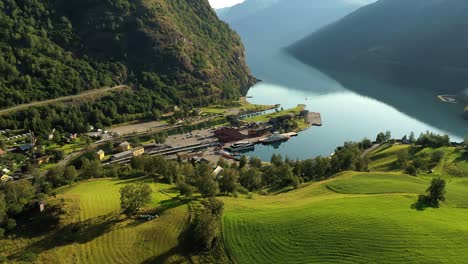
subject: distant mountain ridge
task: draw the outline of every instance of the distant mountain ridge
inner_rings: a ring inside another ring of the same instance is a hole
[[[468,12],[468,1],[458,0],[381,0],[375,3],[365,6],[336,22],[314,33],[291,46],[289,50],[294,56],[304,62],[315,66],[336,67],[354,67],[358,65],[364,69],[374,71],[380,75],[396,77],[404,82],[417,83],[419,78],[429,78],[428,86],[433,85],[432,89],[440,91],[456,92],[464,89],[468,84]]]

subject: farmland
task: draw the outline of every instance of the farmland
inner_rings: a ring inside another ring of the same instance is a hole
[[[329,182],[313,184],[295,191],[271,197],[256,196],[254,200],[240,199],[225,199],[227,209],[224,220],[224,231],[226,246],[235,262],[240,263],[393,263],[397,262],[410,263],[452,263],[463,262],[468,256],[465,249],[468,244],[468,211],[464,208],[468,205],[466,191],[466,180],[453,180],[448,185],[447,203],[438,209],[428,209],[421,211],[411,208],[417,199],[417,194],[422,193],[428,180],[409,179],[410,176],[395,175],[393,180],[389,174],[360,174],[346,173]],[[381,181],[390,186],[388,190],[382,187]],[[338,189],[340,193],[331,190]]]
[[[468,179],[450,176],[450,168],[454,166],[465,173],[468,162],[455,148],[425,149],[417,149],[417,153],[424,152],[444,151],[445,155],[434,171],[434,175],[423,173],[417,177],[402,174],[394,165],[399,151],[410,148],[406,145],[384,145],[370,153],[370,172],[344,172],[329,180],[304,185],[299,189],[280,194],[267,196],[257,195],[250,199],[224,198],[226,209],[223,225],[225,244],[229,254],[235,263],[454,263],[463,262],[468,256],[466,249],[468,243]],[[416,209],[417,196],[424,193],[432,177],[436,175],[444,177],[447,181],[447,200],[437,209],[430,208]]]
[[[10,247],[16,247],[10,257],[20,253],[29,252],[36,254],[39,263],[138,263],[145,262],[170,263],[187,260],[180,248],[179,237],[188,225],[188,206],[173,198],[172,190],[170,185],[155,183],[149,179],[123,180],[103,179],[81,183],[71,188],[62,189],[58,197],[65,200],[65,211],[69,211],[67,219],[62,219],[63,228],[56,229],[48,234],[28,239],[20,239],[12,240]],[[128,218],[120,214],[119,189],[125,185],[137,181],[149,182],[153,190],[152,199],[147,208],[156,208],[160,218],[149,221]],[[67,238],[70,234],[65,232],[69,226],[78,226],[68,243]]]

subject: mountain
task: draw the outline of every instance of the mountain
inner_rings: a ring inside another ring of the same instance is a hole
[[[0,2],[0,94],[0,108],[67,95],[75,94],[87,90],[124,83],[157,94],[160,100],[177,103],[198,94],[214,97],[233,98],[247,91],[254,81],[245,63],[244,48],[239,36],[224,23],[218,19],[207,0],[192,1],[176,0],[110,0],[106,1],[92,0],[5,0]]]
[[[281,0],[247,0],[242,3],[230,7],[218,9],[217,8],[216,12],[221,19],[226,22],[230,24],[239,22],[246,18],[279,2]]]
[[[289,50],[294,56],[304,62],[321,68],[336,69],[356,71],[360,70],[379,78],[383,78],[400,84],[417,86],[424,89],[439,93],[458,93],[468,85],[468,37],[467,33],[468,23],[468,2],[461,0],[381,0],[375,3],[365,6],[336,22],[312,34],[291,46]]]
[[[269,6],[265,8],[258,8],[252,13],[246,17],[243,12],[237,12],[235,18],[232,10],[230,19],[226,20],[229,24],[241,37],[246,48],[248,64],[256,77],[266,82],[270,82],[298,89],[309,89],[311,81],[308,74],[296,69],[305,67],[296,66],[300,63],[283,51],[283,49],[306,36],[312,31],[334,22],[361,7],[363,3],[350,0],[280,0],[269,2]],[[259,4],[257,0],[248,0],[236,6],[236,10],[245,9],[249,6]]]

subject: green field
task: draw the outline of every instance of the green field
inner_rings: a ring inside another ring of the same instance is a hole
[[[393,180],[390,175],[358,174],[350,173],[325,183],[311,185],[289,193],[271,197],[256,196],[254,200],[225,198],[226,209],[223,225],[226,247],[236,263],[463,263],[468,257],[468,211],[462,207],[468,204],[467,181],[450,181],[448,188],[449,194],[447,202],[438,209],[427,209],[422,212],[411,208],[417,199],[416,195],[423,192],[428,181],[416,179],[411,180],[406,176],[395,175]],[[343,192],[338,193],[331,190],[330,186]],[[382,187],[388,185],[388,190]]]
[[[67,205],[65,210],[75,207],[67,219],[63,219],[64,229],[59,229],[46,235],[28,240],[22,239],[13,240],[13,244],[17,247],[16,252],[20,253],[26,251],[35,253],[39,263],[140,263],[144,262],[155,263],[162,263],[187,262],[180,245],[179,237],[188,225],[189,217],[188,206],[175,199],[171,186],[159,183],[155,183],[150,179],[142,179],[151,185],[153,191],[151,203],[147,205],[148,210],[156,208],[160,218],[149,221],[128,218],[120,214],[119,189],[123,186],[133,181],[143,181],[141,179],[133,180],[124,180],[104,179],[81,183],[69,189],[65,189],[58,197],[64,199]],[[79,228],[72,242],[67,243],[65,240],[66,234],[64,230],[71,224],[77,224]]]

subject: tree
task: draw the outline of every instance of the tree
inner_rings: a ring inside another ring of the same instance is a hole
[[[410,143],[413,144],[416,142],[415,136],[414,132],[411,132],[409,138]]]
[[[160,121],[161,119],[161,113],[158,109],[154,109],[152,113],[153,119],[156,121]]]
[[[417,168],[412,164],[408,166],[407,166],[405,170],[406,173],[413,176],[417,176]]]
[[[218,183],[214,180],[212,175],[210,174],[211,175],[200,177],[198,178],[197,185],[198,190],[204,198],[209,197],[213,197],[217,194],[218,194],[220,190],[219,189]]]
[[[445,201],[445,196],[446,192],[445,188],[446,184],[445,180],[440,178],[433,178],[431,182],[431,184],[426,191],[428,192],[428,196],[427,196],[429,204],[433,207],[436,208],[440,207],[439,206],[439,201]]]
[[[72,165],[65,167],[63,178],[70,184],[70,187],[76,179],[78,175],[76,168]]]
[[[8,182],[3,185],[4,189],[5,199],[7,206],[7,211],[9,215],[16,215],[22,212],[25,206],[30,203],[35,194],[35,190],[30,181],[24,180],[23,181],[13,182]]]
[[[250,191],[257,190],[261,188],[262,186],[262,178],[261,171],[255,167],[251,167],[251,168],[247,170],[245,169],[241,170],[240,177],[240,181],[241,185],[245,187]]]
[[[135,136],[130,139],[130,143],[134,146],[136,146],[140,145],[140,138],[137,136]]]
[[[64,182],[64,169],[61,167],[59,165],[48,170],[45,176],[46,180],[54,186],[52,187],[57,187],[61,186]]]
[[[431,154],[431,159],[432,161],[437,163],[438,162],[439,162],[444,158],[445,154],[443,151],[436,151]]]
[[[141,183],[131,184],[121,188],[120,191],[120,197],[121,207],[127,215],[132,215],[138,211],[138,209],[144,205],[151,200],[151,195],[152,191],[151,187],[147,184]]]
[[[187,197],[191,197],[195,191],[195,187],[192,186],[192,185],[185,183],[180,183],[178,187],[181,195],[183,195]]]
[[[385,134],[385,140],[387,143],[390,139],[391,141],[391,133],[388,129]]]
[[[194,225],[193,232],[194,240],[196,245],[200,245],[202,250],[210,250],[215,246],[221,230],[221,226],[220,222],[222,217],[224,203],[214,198],[210,198],[202,202],[205,208],[203,212],[196,218]]]
[[[378,144],[382,144],[386,142],[386,135],[382,132],[378,134],[376,138],[376,141]]]
[[[4,224],[7,214],[6,215],[7,207],[5,199],[5,195],[1,192],[0,193],[0,227]],[[0,238],[4,237],[3,236],[4,230],[1,228],[0,229]]]
[[[408,151],[406,150],[401,150],[397,155],[397,159],[396,164],[402,169],[406,169],[408,165],[409,159]]]
[[[228,168],[229,166],[229,165],[226,160],[222,157],[217,161],[217,165],[223,168]]]
[[[244,155],[240,158],[239,163],[239,169],[240,169],[244,168],[247,164],[248,160],[246,156]]]
[[[271,164],[275,165],[273,166],[279,167],[279,166],[283,165],[283,160],[281,156],[282,155],[277,154],[273,154],[271,157],[271,161],[270,159]]]
[[[259,170],[262,166],[262,160],[260,158],[256,157],[251,157],[249,161],[249,165],[252,167],[259,168]]]
[[[5,141],[4,140],[0,140],[0,149],[5,150],[6,150],[7,147]]]
[[[230,193],[234,193],[237,191],[239,183],[238,182],[239,178],[239,174],[237,170],[231,169],[225,169],[223,170],[221,179],[219,180],[220,188],[221,192],[225,192],[227,196]]]

